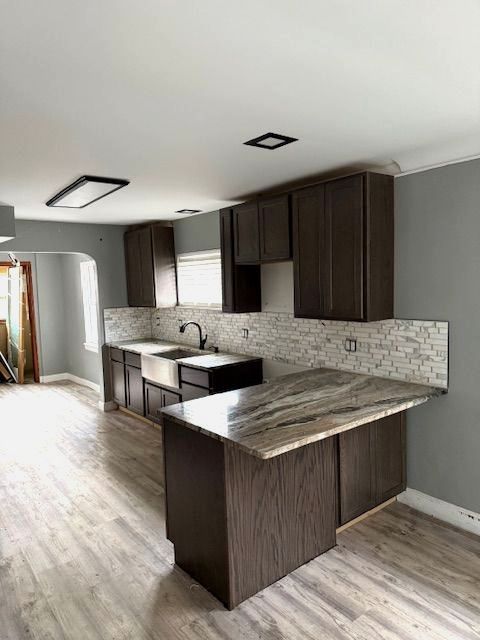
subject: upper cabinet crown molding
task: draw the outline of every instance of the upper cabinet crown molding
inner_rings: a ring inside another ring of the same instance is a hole
[[[165,226],[160,223],[146,226],[133,228],[124,234],[127,282],[128,302],[130,306],[141,307],[174,307],[177,303],[176,275],[173,227]]]

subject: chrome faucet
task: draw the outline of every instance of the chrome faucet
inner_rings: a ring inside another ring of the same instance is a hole
[[[194,325],[198,328],[199,332],[199,349],[201,350],[205,350],[205,345],[208,337],[207,333],[203,338],[201,326],[197,323],[193,321],[189,321],[181,325],[179,329],[180,333],[184,333],[187,326],[190,325]]]

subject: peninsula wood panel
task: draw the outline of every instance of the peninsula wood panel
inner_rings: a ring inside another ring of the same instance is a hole
[[[270,584],[334,546],[336,539],[336,509],[337,439],[329,438],[268,460],[261,460],[244,452],[233,446],[225,445],[226,509],[227,513],[230,574],[230,597],[227,605],[232,608]]]
[[[226,513],[224,487],[224,446],[221,442],[175,424],[164,418],[163,433],[165,469],[167,525],[167,536],[175,545],[175,563],[197,580],[223,602],[228,604],[229,596]]]

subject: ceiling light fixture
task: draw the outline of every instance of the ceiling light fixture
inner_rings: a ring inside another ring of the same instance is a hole
[[[85,175],[80,178],[62,190],[46,202],[46,206],[51,207],[78,208],[83,208],[125,186],[129,184],[128,180]]]
[[[250,140],[244,143],[245,145],[274,150],[281,147],[296,141],[299,139],[270,132]]]
[[[198,213],[202,212],[200,211],[202,210],[187,209],[183,209],[175,212],[175,213],[187,215]]]

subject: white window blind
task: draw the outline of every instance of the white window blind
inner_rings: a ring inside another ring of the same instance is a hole
[[[221,267],[220,250],[210,250],[199,252],[178,254],[177,259],[177,272],[178,300],[180,305],[220,308],[222,303]]]
[[[81,279],[81,284],[83,303],[85,327],[85,341],[84,345],[87,350],[98,352],[98,300],[97,273],[95,260],[85,261],[80,263]]]

